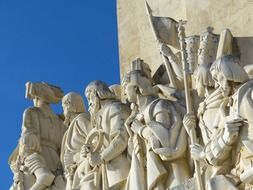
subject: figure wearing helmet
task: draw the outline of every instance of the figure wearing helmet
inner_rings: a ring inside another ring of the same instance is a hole
[[[167,99],[158,98],[157,88],[152,87],[151,73],[148,65],[138,58],[137,60],[133,62],[129,82],[126,86],[126,93],[128,101],[137,105],[138,114],[137,114],[135,119],[132,119],[132,122],[128,122],[129,127],[144,143],[144,147],[139,149],[145,151],[143,157],[138,157],[140,165],[146,162],[146,167],[144,167],[144,176],[142,176],[147,178],[141,181],[146,184],[138,184],[138,189],[160,189],[162,190],[174,188],[184,183],[190,176],[189,166],[186,159],[187,149],[187,135],[182,123],[182,117],[186,110],[177,102],[175,97],[169,96],[174,102]],[[129,176],[128,189],[134,189],[134,182],[130,182],[136,178]],[[136,175],[136,172],[131,172],[132,175]],[[134,147],[139,147],[135,145]]]

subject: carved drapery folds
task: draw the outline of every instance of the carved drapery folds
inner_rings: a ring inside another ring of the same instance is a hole
[[[178,22],[170,18],[153,17],[151,9],[147,6],[147,11],[150,21],[150,26],[158,43],[157,49],[161,54],[163,62],[158,70],[151,72],[149,65],[139,58],[133,61],[129,71],[123,79],[122,84],[109,86],[101,81],[93,81],[85,88],[85,95],[90,105],[87,112],[81,95],[73,92],[69,93],[64,96],[62,90],[56,86],[45,83],[26,83],[26,98],[34,100],[34,106],[25,110],[23,118],[22,131],[19,143],[9,159],[9,163],[14,175],[12,190],[107,190],[111,189],[124,190],[146,190],[187,189],[205,190],[232,189],[253,189],[253,118],[253,93],[252,68],[250,64],[244,68],[234,48],[236,43],[229,29],[224,30],[220,35],[212,33],[210,26],[205,32],[192,36],[185,36],[183,20]],[[63,115],[56,115],[50,108],[50,103],[58,103],[62,101]]]

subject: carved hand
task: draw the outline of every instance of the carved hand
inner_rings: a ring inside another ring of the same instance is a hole
[[[94,153],[92,153],[88,154],[88,160],[91,166],[94,166],[92,167],[99,165],[103,163],[103,161],[101,157],[101,154],[96,152]]]
[[[183,124],[188,134],[189,134],[190,130],[191,129],[195,127],[196,125],[196,118],[194,114],[186,114],[183,119]]]
[[[192,159],[197,160],[204,160],[205,158],[205,154],[204,149],[201,145],[197,144],[193,144],[191,145],[190,146],[190,151]]]
[[[88,155],[91,153],[91,145],[89,144],[84,144],[81,149],[79,156],[81,156],[79,158],[80,162],[82,160],[86,160]]]
[[[131,127],[132,131],[137,134],[139,134],[139,131],[144,127],[142,123],[140,121],[136,120],[132,122]]]
[[[238,118],[236,119],[234,119],[230,121],[227,121],[224,128],[225,128],[224,132],[223,137],[222,137],[225,143],[229,145],[230,145],[236,141],[234,140],[236,140],[239,133],[239,127],[243,125],[244,123],[242,119]]]
[[[130,129],[131,125],[135,118],[138,112],[138,108],[136,104],[132,103],[131,105],[131,109],[132,111],[130,115],[126,120],[124,124],[131,139],[133,136],[133,131]]]

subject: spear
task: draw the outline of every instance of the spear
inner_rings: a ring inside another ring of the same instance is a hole
[[[177,89],[176,81],[172,70],[171,65],[167,57],[161,53],[162,59],[165,65],[165,67],[167,71],[169,77],[170,83],[173,88]],[[152,17],[151,13],[152,13],[151,9],[146,1],[146,9],[148,16],[149,20],[153,33],[155,39],[159,46],[160,42],[156,29],[155,31],[155,29],[154,24],[152,20]]]
[[[189,65],[187,63],[186,58],[186,54],[185,47],[186,49],[185,38],[185,31],[184,24],[187,22],[185,21],[180,20],[178,24],[178,34],[181,50],[181,58],[183,69],[184,86],[185,90],[186,106],[187,110],[187,114],[194,114],[194,109],[192,103],[190,87],[191,81],[191,77],[189,69]],[[196,173],[196,178],[198,190],[204,190],[203,183],[201,177],[200,163],[196,160],[194,160],[195,171]],[[189,135],[191,143],[192,144],[193,144],[197,143],[196,128],[196,126],[195,126],[189,129]]]

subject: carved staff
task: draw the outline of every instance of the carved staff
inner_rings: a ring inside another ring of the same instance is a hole
[[[185,47],[186,49],[185,38],[185,29],[183,25],[187,22],[180,20],[178,24],[178,34],[180,43],[181,51],[181,58],[183,69],[184,84],[185,90],[186,106],[187,110],[187,114],[194,114],[194,109],[192,103],[191,94],[190,89],[191,77],[189,69],[189,65],[187,63],[186,58],[186,54]],[[201,174],[200,165],[198,161],[194,160],[194,164],[195,168],[198,190],[204,190],[203,183],[202,184]],[[189,133],[191,144],[193,144],[197,143],[196,130],[196,126],[193,127],[189,129]]]
[[[172,70],[171,65],[167,57],[161,53],[162,59],[165,65],[165,67],[167,71],[169,78],[171,86],[172,87],[176,89],[177,89],[177,87],[175,77]],[[158,44],[158,45],[162,42],[159,39],[157,32],[155,29],[155,28],[152,18],[152,14],[150,13],[152,13],[151,9],[146,1],[146,9],[149,19],[150,24],[154,35],[154,37]]]

